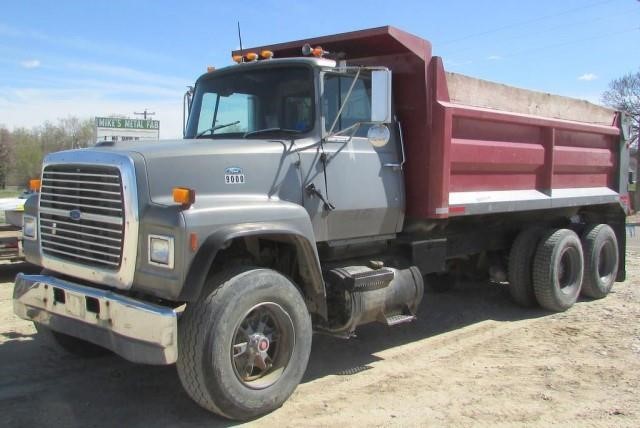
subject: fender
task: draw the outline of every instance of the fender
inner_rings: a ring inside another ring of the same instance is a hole
[[[286,235],[292,237],[299,253],[299,258],[307,264],[311,284],[298,284],[305,289],[312,304],[311,311],[327,319],[326,296],[319,260],[314,242],[297,229],[284,222],[258,222],[228,225],[217,230],[208,237],[200,247],[190,266],[179,300],[186,301],[196,301],[200,296],[210,268],[219,251],[226,248],[227,244],[233,239],[253,236]]]

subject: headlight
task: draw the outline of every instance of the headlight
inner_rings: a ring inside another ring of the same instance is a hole
[[[174,239],[171,237],[156,235],[149,235],[148,240],[148,260],[149,264],[169,268],[173,268],[174,262]]]
[[[23,215],[23,237],[31,240],[35,240],[37,236],[37,222],[35,217],[28,215]]]

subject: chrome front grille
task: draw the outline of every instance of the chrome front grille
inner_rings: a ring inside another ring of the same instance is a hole
[[[54,164],[46,166],[43,171],[39,210],[40,216],[40,240],[43,254],[80,264],[100,268],[118,270],[122,262],[125,222],[125,211],[121,173],[117,167],[97,165]]]

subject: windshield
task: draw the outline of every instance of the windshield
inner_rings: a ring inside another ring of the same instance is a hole
[[[226,73],[201,81],[197,84],[185,138],[205,138],[264,137],[265,133],[292,135],[311,131],[314,123],[313,71],[307,67],[275,67]]]

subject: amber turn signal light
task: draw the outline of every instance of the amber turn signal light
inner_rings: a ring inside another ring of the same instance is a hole
[[[196,252],[196,251],[198,248],[198,237],[196,233],[190,233],[190,248],[192,252]]]
[[[33,179],[29,180],[29,189],[34,192],[39,192],[41,188],[41,180],[39,179]]]
[[[173,199],[175,202],[181,204],[185,208],[190,207],[195,201],[195,191],[191,189],[182,187],[176,187],[172,189]]]

